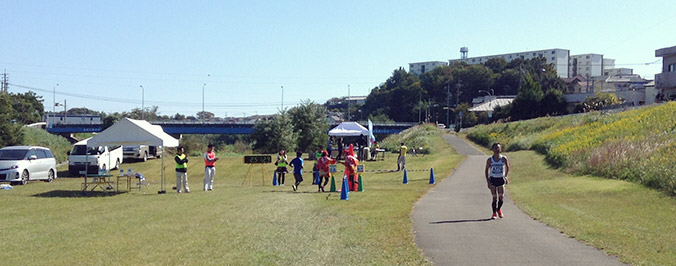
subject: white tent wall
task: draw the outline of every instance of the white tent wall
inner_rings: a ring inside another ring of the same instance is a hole
[[[369,135],[369,130],[364,127],[356,122],[342,122],[337,126],[330,130],[329,129],[328,135],[331,136],[345,137],[346,136],[358,136],[362,135],[367,136]]]
[[[87,147],[123,145],[131,146],[140,145],[161,146],[164,154],[164,147],[178,147],[179,141],[171,136],[164,132],[161,126],[153,125],[146,121],[124,118],[110,127],[88,140]],[[164,155],[162,156],[161,167],[161,191],[158,193],[165,193]]]

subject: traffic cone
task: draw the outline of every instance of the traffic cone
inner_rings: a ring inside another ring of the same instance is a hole
[[[347,180],[348,179],[344,177],[341,191],[341,200],[348,200],[349,198],[349,190]]]
[[[429,184],[435,184],[435,181],[433,169],[432,167],[430,170],[430,177]]]
[[[276,171],[272,172],[274,173],[273,176],[273,183],[272,181],[273,186],[278,186],[277,176],[277,172]]]
[[[364,191],[363,186],[362,177],[360,174],[358,177],[358,192],[362,192]]]
[[[333,175],[331,175],[331,179],[330,192],[337,192],[335,182]]]
[[[403,183],[404,184],[408,184],[408,181],[407,172],[408,171],[404,170]]]

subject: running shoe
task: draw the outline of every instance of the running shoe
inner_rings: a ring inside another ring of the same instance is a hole
[[[492,217],[490,218],[494,220],[497,219],[497,214],[495,213],[493,213]]]
[[[504,215],[502,211],[500,210],[498,210],[498,215],[500,218],[504,218]]]
[[[294,184],[293,186],[292,184],[293,191],[296,191],[297,190],[297,186]]]

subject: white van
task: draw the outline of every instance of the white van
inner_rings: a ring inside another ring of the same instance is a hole
[[[69,173],[73,176],[85,175],[85,168],[88,174],[97,174],[101,170],[108,171],[112,169],[119,169],[123,159],[123,151],[122,146],[109,146],[87,147],[88,138],[75,144],[72,149],[68,154],[69,168]]]

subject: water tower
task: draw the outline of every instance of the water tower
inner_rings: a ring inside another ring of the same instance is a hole
[[[461,59],[467,59],[468,55],[468,47],[461,47],[460,49],[461,55]]]

